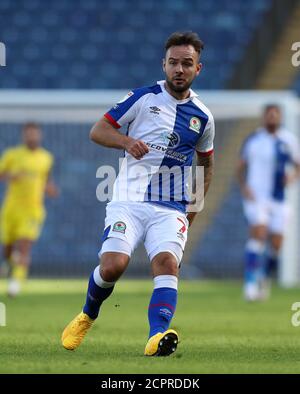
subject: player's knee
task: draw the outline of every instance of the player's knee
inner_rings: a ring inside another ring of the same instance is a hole
[[[17,244],[17,248],[16,248],[19,254],[21,255],[24,260],[29,258],[29,257],[31,254],[32,246],[33,242],[31,241],[24,240],[20,240]]]
[[[275,253],[279,253],[281,249],[282,245],[282,239],[278,238],[272,238],[271,241],[271,247],[272,249]]]
[[[178,274],[178,263],[176,259],[172,254],[163,252],[163,253],[158,254],[153,260],[153,269],[156,274],[163,275],[173,275],[177,276]]]
[[[252,228],[251,233],[251,238],[256,240],[260,242],[265,242],[267,238],[268,234],[268,231],[266,227],[264,226],[256,226]]]
[[[7,246],[3,247],[3,258],[5,259],[9,259],[11,257],[12,251],[12,246]]]
[[[123,254],[117,253],[104,253],[102,256],[100,264],[100,274],[103,280],[109,282],[114,282],[118,280],[125,270],[128,264],[129,258],[129,257]]]

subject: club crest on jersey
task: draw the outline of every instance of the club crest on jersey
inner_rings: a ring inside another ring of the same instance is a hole
[[[112,231],[123,233],[125,233],[126,228],[126,224],[124,222],[120,221],[119,221],[115,223],[114,223]]]
[[[200,119],[196,117],[192,117],[190,120],[190,124],[189,128],[194,131],[198,133],[199,133],[201,127],[201,123]]]

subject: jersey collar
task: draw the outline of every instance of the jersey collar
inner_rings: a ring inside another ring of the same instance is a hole
[[[198,94],[191,89],[189,90],[190,92],[190,96],[187,98],[183,100],[179,100],[169,94],[165,88],[165,80],[156,81],[158,82],[156,83],[159,84],[161,88],[164,95],[168,98],[174,102],[178,103],[176,104],[181,104],[186,103],[196,97],[198,97]]]
[[[268,131],[265,127],[261,127],[260,131],[264,134],[270,137],[276,138],[277,137],[281,134],[282,130],[282,129],[281,125],[276,131],[276,132],[272,134],[268,132]]]

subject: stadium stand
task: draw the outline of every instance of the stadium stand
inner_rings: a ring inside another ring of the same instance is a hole
[[[296,78],[293,82],[293,83],[292,87],[295,92],[300,96],[300,73],[299,73]]]
[[[271,0],[221,0],[217,2],[192,0],[155,1],[95,0],[80,1],[80,13],[71,0],[52,0],[46,9],[43,0],[14,1],[0,0],[0,12],[1,40],[7,44],[7,57],[11,66],[4,69],[0,83],[0,88],[67,89],[103,89],[107,88],[126,89],[152,83],[163,76],[160,69],[164,40],[173,30],[196,30],[204,40],[206,47],[203,53],[204,71],[194,87],[204,89],[223,89],[231,77],[253,35],[271,4]],[[33,274],[55,276],[60,275],[75,276],[89,273],[96,261],[104,222],[105,203],[95,203],[95,192],[98,181],[95,176],[97,167],[103,163],[117,166],[117,159],[122,153],[103,148],[99,155],[99,148],[88,141],[88,134],[91,124],[54,123],[42,125],[45,133],[45,145],[54,153],[56,160],[54,176],[61,189],[61,197],[54,201],[47,201],[49,213],[44,232],[34,251]],[[217,196],[207,207],[207,216],[201,229],[194,232],[193,239],[194,248],[184,254],[196,276],[232,277],[242,275],[242,257],[247,228],[241,212],[241,203],[236,184],[228,175],[228,185],[223,191],[217,188],[210,190]],[[16,124],[0,123],[0,151],[18,141],[20,125]],[[144,252],[140,247],[130,268],[131,274],[149,271]],[[237,155],[238,143],[224,150],[219,162],[226,167],[226,155]],[[219,261],[219,251],[232,241],[235,248],[226,249],[226,260]],[[221,124],[220,129],[233,132],[227,135],[231,138],[236,130],[235,125]],[[216,140],[216,148],[222,144],[224,136],[219,135]],[[232,176],[233,161],[228,174]],[[299,78],[295,85],[300,90]],[[230,232],[233,221],[234,217],[234,231]]]
[[[103,88],[111,88],[126,89],[152,83],[162,76],[160,64],[163,53],[163,44],[167,36],[175,30],[196,30],[205,42],[206,48],[203,54],[204,70],[195,87],[210,89],[223,88],[232,74],[234,66],[241,57],[256,28],[262,20],[264,13],[270,5],[271,0],[221,0],[217,2],[192,0],[157,1],[121,0],[110,1],[106,0],[88,0],[84,1],[54,0],[47,5],[41,0],[1,0],[0,5],[1,40],[7,45],[7,56],[10,66],[2,72],[3,76],[0,81],[0,88],[98,89]]]

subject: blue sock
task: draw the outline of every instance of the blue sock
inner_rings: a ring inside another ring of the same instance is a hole
[[[98,316],[101,304],[103,303],[103,301],[109,297],[113,291],[114,287],[114,283],[104,282],[100,275],[99,268],[98,266],[90,276],[87,293],[86,302],[83,308],[83,312],[87,314],[91,319],[96,319]],[[96,282],[96,281],[103,286],[104,287],[100,287]]]
[[[253,282],[251,283],[256,282],[256,272],[258,267],[258,263],[259,257],[257,253],[251,252],[247,250],[246,251],[245,260],[246,264],[245,271],[245,281],[248,283]]]
[[[265,264],[265,274],[267,278],[270,278],[273,273],[277,271],[278,265],[278,257],[277,253],[273,252],[271,252],[267,254]]]
[[[149,338],[158,333],[166,331],[169,327],[172,318],[175,312],[177,301],[177,290],[173,288],[164,287],[154,289],[150,302],[148,312],[148,318],[150,326]]]
[[[254,240],[249,240],[246,247],[245,260],[245,282],[248,283],[256,283],[260,275],[260,273],[262,266],[262,257],[264,246],[261,242]]]

